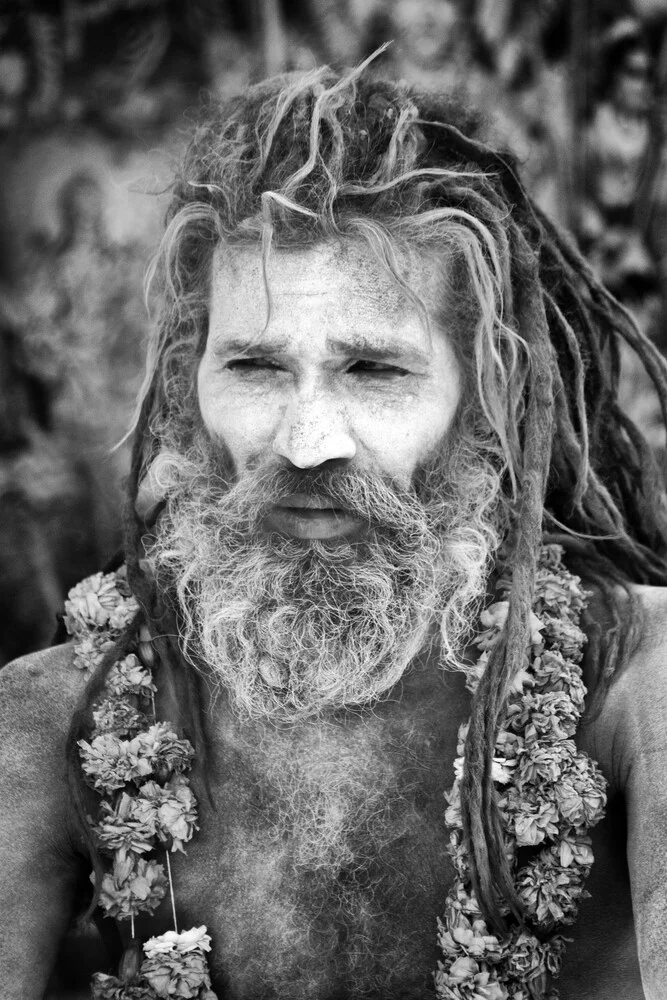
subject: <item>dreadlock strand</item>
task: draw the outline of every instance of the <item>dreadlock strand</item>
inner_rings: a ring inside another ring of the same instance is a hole
[[[585,393],[585,375],[576,335],[551,295],[545,294],[545,305],[547,312],[554,320],[550,326],[553,334],[561,333],[571,361],[574,376],[572,383],[574,402],[574,415],[577,419],[579,428],[575,429],[569,407],[563,406],[563,410],[567,412],[567,427],[571,434],[569,445],[575,448],[578,453],[572,503],[573,508],[579,508],[586,488],[586,479],[589,466],[589,440]],[[555,392],[568,390],[559,372]]]
[[[554,401],[555,417],[558,427],[558,434],[553,444],[552,488],[556,486],[559,479],[566,472],[568,484],[572,479],[579,486],[580,479],[585,482],[588,470],[584,463],[580,437],[577,433],[571,420],[571,416],[567,401],[568,395],[560,369],[554,365],[553,377],[554,381]],[[586,485],[577,496],[577,502],[570,503],[570,510],[580,510]],[[576,368],[580,360],[575,356],[573,362]],[[559,467],[561,463],[566,464],[566,470]]]
[[[541,210],[536,209],[545,229],[552,237],[554,246],[558,249],[564,263],[571,272],[578,275],[579,282],[583,281],[587,287],[592,302],[602,322],[600,328],[603,332],[608,324],[636,353],[644,365],[655,387],[660,403],[663,419],[667,424],[667,363],[650,339],[641,334],[634,319],[627,309],[612,296],[597,279],[589,262],[578,253],[571,238],[557,229],[552,221]]]
[[[504,846],[493,777],[493,757],[508,690],[513,677],[523,664],[529,640],[529,613],[532,605],[537,557],[542,541],[542,517],[550,460],[553,419],[553,349],[551,345],[545,309],[542,300],[535,297],[523,302],[520,319],[522,327],[533,331],[529,392],[525,418],[524,463],[511,562],[513,571],[505,633],[506,638],[502,654],[490,659],[473,701],[470,726],[466,743],[462,793],[466,819],[470,826],[469,840],[474,869],[478,872],[474,882],[482,911],[494,927],[502,926],[503,919],[498,903],[498,895],[503,896],[513,911],[520,911]],[[481,817],[472,815],[473,808],[477,811],[481,806]]]
[[[664,424],[667,424],[667,362],[650,339],[642,335],[638,328],[634,319],[624,306],[611,297],[610,293],[600,286],[597,290],[599,300],[603,307],[604,318],[611,320],[615,311],[611,308],[612,302],[618,314],[618,318],[615,329],[641,360],[653,382],[658,396]]]
[[[490,652],[487,669],[481,679],[474,701],[465,747],[464,768],[461,784],[461,805],[463,820],[464,838],[471,864],[471,878],[474,894],[490,925],[500,932],[504,931],[504,922],[498,897],[507,884],[507,864],[502,864],[499,870],[494,870],[492,863],[493,851],[492,838],[497,829],[493,821],[489,822],[489,811],[497,811],[493,798],[489,796],[485,773],[486,769],[486,721],[476,706],[483,706],[489,699],[486,692],[497,664],[502,663],[505,657],[507,637],[503,634],[496,645]],[[509,890],[509,905],[516,908],[520,905],[512,884]]]

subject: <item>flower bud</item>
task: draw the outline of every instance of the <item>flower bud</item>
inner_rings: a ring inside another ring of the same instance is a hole
[[[129,984],[133,982],[138,975],[143,958],[143,950],[141,944],[135,939],[130,944],[123,954],[119,964],[119,979],[125,984]]]
[[[139,630],[139,654],[145,666],[152,668],[155,664],[155,653],[152,644],[152,637],[150,631],[146,625],[142,624]]]

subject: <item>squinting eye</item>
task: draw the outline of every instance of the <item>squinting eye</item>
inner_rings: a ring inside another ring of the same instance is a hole
[[[268,369],[279,370],[280,366],[268,358],[243,358],[234,360],[227,363],[226,367],[230,370],[242,373],[264,370]]]
[[[348,370],[349,373],[382,377],[401,376],[409,375],[408,371],[399,367],[378,362],[361,360],[354,363]]]

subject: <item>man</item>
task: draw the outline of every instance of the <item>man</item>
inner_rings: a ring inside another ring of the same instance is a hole
[[[79,953],[67,962],[95,971],[95,997],[211,996],[243,998],[555,997],[580,1000],[667,997],[664,916],[667,903],[664,639],[667,534],[663,495],[647,447],[616,404],[619,338],[633,343],[667,405],[665,366],[569,244],[530,203],[508,158],[483,143],[477,118],[448,101],[375,79],[365,67],[341,76],[329,70],[263,83],[224,107],[209,106],[197,129],[179,179],[157,269],[163,303],[136,426],[125,556],[131,596],[121,569],[73,591],[66,620],[74,641],[14,663],[0,673],[2,726],[0,966],[3,998],[42,997],[70,920],[90,900],[90,865],[110,944],[108,956],[79,932]],[[587,713],[578,664],[586,638]]]

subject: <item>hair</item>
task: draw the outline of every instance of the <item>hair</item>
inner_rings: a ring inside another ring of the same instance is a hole
[[[586,579],[604,587],[613,616],[612,628],[598,650],[602,689],[622,664],[620,604],[613,597],[614,584],[667,584],[667,527],[662,486],[648,444],[617,402],[621,342],[635,349],[654,384],[667,417],[667,368],[653,345],[638,331],[630,315],[601,285],[570,239],[551,223],[523,191],[512,155],[486,143],[482,118],[454,100],[375,77],[367,62],[342,74],[328,68],[267,80],[226,103],[208,102],[203,109],[174,188],[163,242],[150,274],[161,303],[136,420],[127,513],[126,552],[130,582],[147,618],[158,625],[158,652],[189,692],[184,711],[189,732],[204,752],[197,671],[183,669],[175,640],[177,614],[141,567],[142,537],[147,527],[135,508],[140,483],[156,456],[192,433],[198,418],[194,375],[205,344],[211,260],[216,247],[260,246],[264,254],[330,242],[364,241],[408,296],[415,298],[405,279],[405,259],[428,254],[441,271],[440,304],[465,376],[461,425],[472,429],[498,471],[511,520],[505,543],[507,561],[513,568],[507,624],[473,700],[461,800],[474,889],[485,914],[497,927],[501,922],[500,899],[520,913],[504,848],[491,770],[494,747],[508,688],[526,653],[537,556],[545,532],[557,532],[585,566]]]

